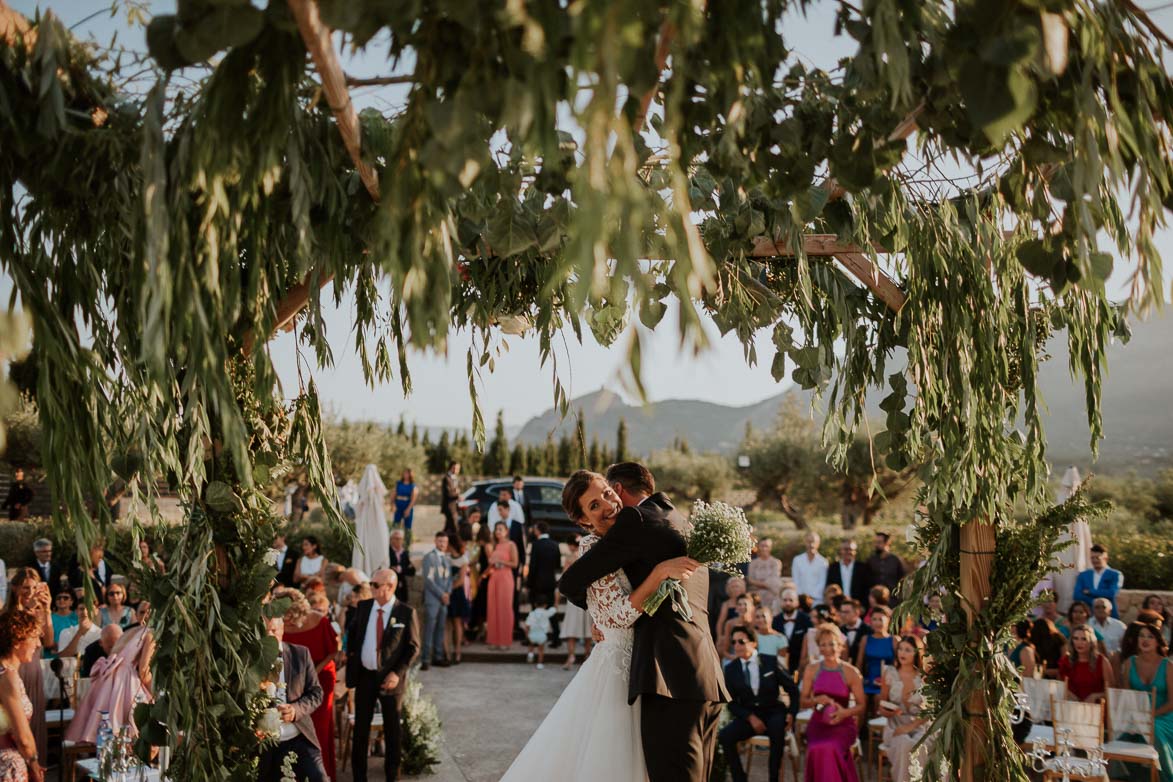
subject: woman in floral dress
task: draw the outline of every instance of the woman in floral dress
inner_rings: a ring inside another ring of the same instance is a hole
[[[40,765],[36,743],[29,720],[34,710],[19,674],[19,667],[38,658],[41,647],[42,621],[33,614],[23,610],[17,609],[6,612],[0,619],[0,782],[43,782],[45,769]]]

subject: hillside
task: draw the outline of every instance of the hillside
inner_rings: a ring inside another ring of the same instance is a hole
[[[1103,399],[1106,437],[1102,443],[1098,469],[1117,472],[1129,469],[1146,474],[1173,463],[1173,316],[1168,315],[1135,325],[1132,339],[1127,345],[1116,343],[1109,348],[1109,375],[1105,381]],[[787,396],[796,395],[800,409],[808,409],[809,395],[793,388],[750,406],[734,407],[699,400],[665,400],[638,407],[630,405],[613,393],[602,389],[571,401],[572,410],[582,409],[589,437],[613,440],[620,418],[627,419],[630,444],[642,452],[669,447],[676,438],[684,437],[694,449],[732,453],[742,438],[747,423],[760,430],[770,426]],[[1086,469],[1092,465],[1082,385],[1073,381],[1068,373],[1065,342],[1057,338],[1049,348],[1053,358],[1044,365],[1039,377],[1046,406],[1045,424],[1053,462],[1061,464],[1075,463]],[[574,415],[561,422],[555,410],[548,410],[527,422],[517,435],[522,442],[542,443],[551,431],[556,438],[573,431]]]

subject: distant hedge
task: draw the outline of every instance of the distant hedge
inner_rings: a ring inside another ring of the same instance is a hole
[[[24,522],[0,521],[0,557],[9,569],[30,564],[34,558],[32,546],[37,539],[48,538],[54,542],[54,561],[67,565],[72,561],[77,551],[76,540],[71,536],[61,536],[55,533],[48,518],[34,518]],[[106,558],[116,573],[125,573],[132,553],[131,528],[127,525],[119,525],[112,530],[106,541]]]
[[[1109,551],[1109,566],[1123,572],[1125,589],[1150,590],[1173,590],[1173,540],[1165,536],[1137,534],[1124,535],[1098,538]]]

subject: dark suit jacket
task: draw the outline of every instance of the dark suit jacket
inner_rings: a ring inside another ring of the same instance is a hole
[[[518,573],[522,572],[525,567],[527,561],[526,550],[526,537],[524,527],[522,523],[515,520],[511,520],[509,530],[509,537],[515,544],[518,550]]]
[[[292,547],[287,546],[284,560],[281,567],[276,576],[277,582],[287,587],[296,587],[293,578],[298,558],[298,555]]]
[[[95,640],[84,649],[79,666],[79,675],[82,677],[89,677],[93,666],[100,660],[108,655],[101,645],[100,640]]]
[[[652,616],[644,615],[635,622],[628,702],[633,703],[640,694],[653,694],[675,699],[716,702],[728,701],[721,664],[708,628],[708,570],[702,567],[684,583],[693,616],[691,622],[678,615],[667,602]],[[586,588],[602,577],[622,569],[633,586],[641,585],[659,562],[687,554],[687,548],[682,532],[688,527],[663,494],[655,494],[637,508],[624,508],[609,532],[565,571],[558,588],[573,604],[586,608]]]
[[[865,609],[868,605],[869,590],[876,584],[868,564],[856,558],[852,574],[851,593],[849,597],[859,601]],[[829,565],[826,582],[828,585],[833,584],[843,587],[843,582],[840,564],[837,560]]]
[[[295,708],[295,718],[293,723],[301,734],[320,749],[321,745],[312,721],[312,714],[321,705],[324,695],[309,650],[304,646],[284,643],[282,656],[286,686],[286,702]]]
[[[561,553],[558,543],[551,538],[537,539],[533,544],[530,556],[530,564],[527,585],[532,592],[553,592],[557,584],[557,575],[561,562]]]
[[[764,721],[779,711],[787,710],[792,715],[798,715],[800,694],[793,678],[784,671],[779,670],[775,655],[759,655],[759,686],[757,696],[753,692],[750,683],[745,677],[742,660],[737,658],[726,663],[724,671],[725,683],[730,695],[729,711],[736,718],[747,719],[752,713]],[[780,689],[785,691],[789,698],[789,708],[779,700]]]
[[[792,676],[797,674],[806,633],[813,628],[813,624],[808,614],[797,610],[792,632],[788,637],[788,669]],[[785,617],[781,612],[773,619],[772,626],[776,631],[785,634]]]
[[[419,654],[420,646],[418,623],[415,610],[405,602],[396,600],[392,609],[391,617],[384,631],[382,647],[379,651],[379,663],[378,678],[380,683],[390,672],[398,673],[400,685],[391,693],[400,698],[405,692],[408,668]],[[352,688],[358,686],[360,673],[362,669],[361,652],[374,603],[373,598],[359,602],[355,609],[355,614],[347,630],[347,649],[346,686]]]
[[[105,571],[104,578],[96,574],[92,578],[89,574],[90,567],[88,557],[83,568],[81,564],[75,563],[70,576],[70,586],[75,590],[84,588],[85,579],[90,578],[95,593],[98,597],[100,602],[104,602],[105,592],[111,584],[114,573],[109,561],[105,561]]]
[[[46,578],[40,564],[34,557],[29,566],[33,568],[49,586],[51,594],[54,598],[60,591],[68,591],[70,582],[68,574],[60,564],[50,561],[48,578]]]
[[[866,638],[872,634],[871,626],[861,620],[860,625],[857,629],[854,641],[849,644],[849,661],[854,661],[858,659],[858,651],[861,645],[865,643]],[[840,628],[843,632],[846,640],[848,631],[845,625],[841,625]]]
[[[393,549],[389,550],[391,568],[399,567],[397,586],[395,595],[397,600],[407,601],[409,596],[409,578],[417,573],[411,561],[409,549],[405,547],[403,551],[397,555]]]

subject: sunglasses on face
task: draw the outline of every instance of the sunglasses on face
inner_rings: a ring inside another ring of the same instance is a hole
[[[745,645],[749,643],[749,641],[745,639],[734,639],[732,642],[733,645]]]

